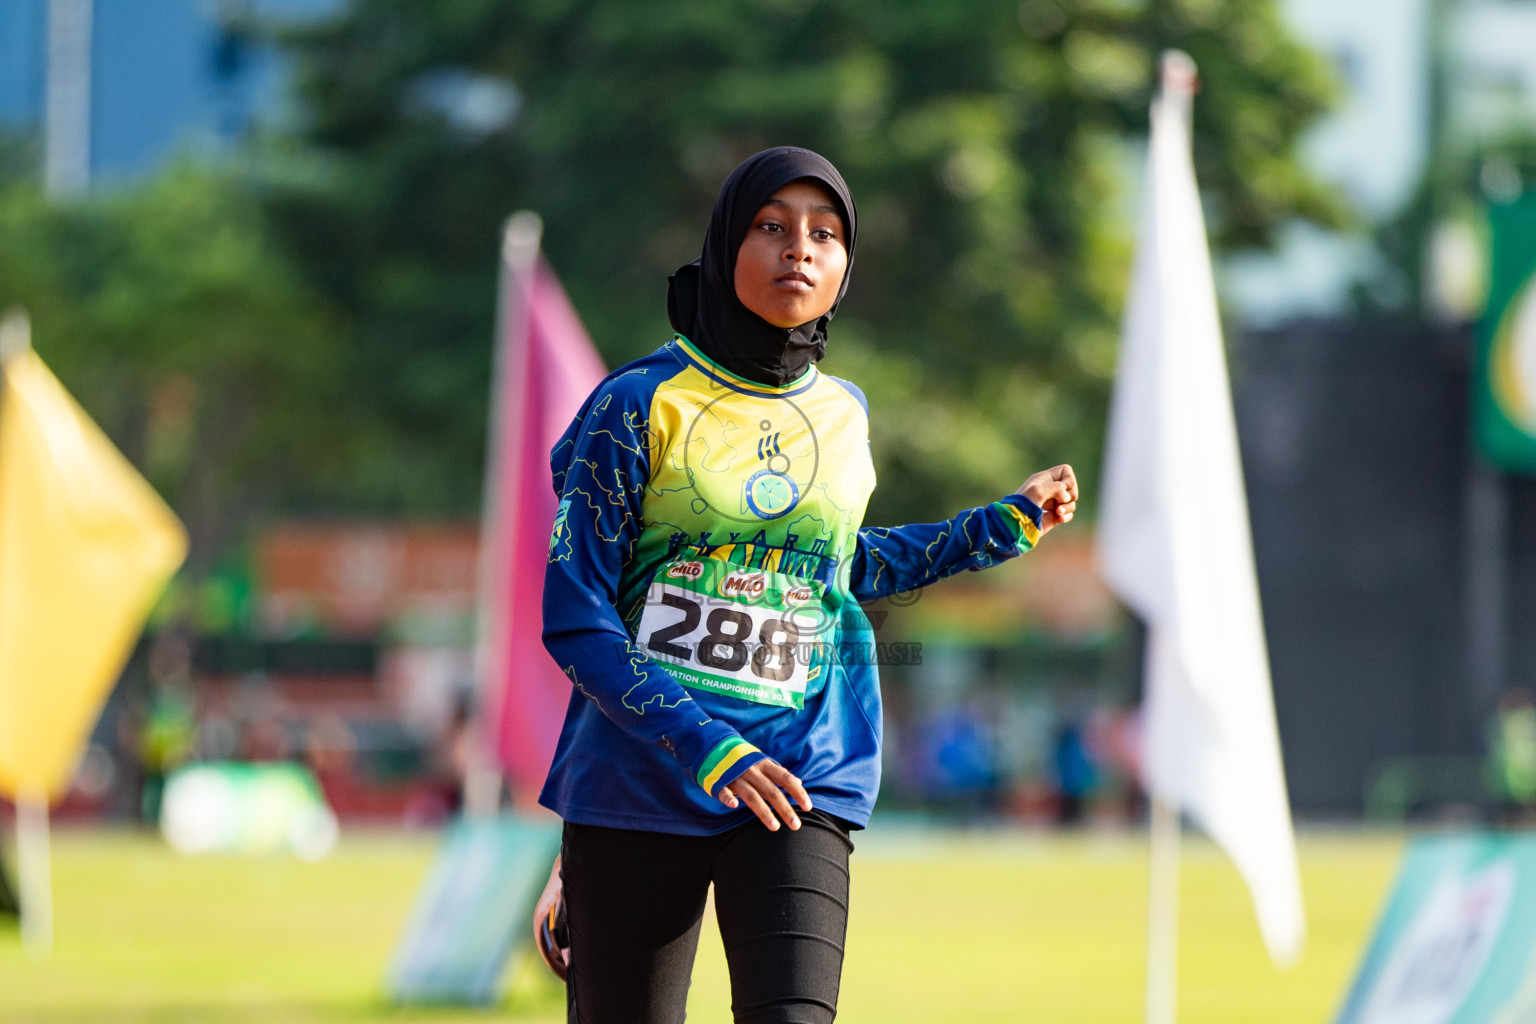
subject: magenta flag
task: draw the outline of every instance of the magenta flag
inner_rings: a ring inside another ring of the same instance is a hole
[[[553,488],[548,454],[584,401],[606,374],[605,367],[555,274],[538,251],[538,221],[527,214],[510,220],[504,250],[487,473],[482,558],[483,571],[480,628],[482,683],[491,743],[517,804],[533,802],[550,765],[572,686],[543,647],[541,604],[546,558],[557,502]]]

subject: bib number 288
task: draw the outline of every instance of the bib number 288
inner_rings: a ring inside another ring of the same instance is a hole
[[[692,661],[705,668],[734,675],[747,670],[758,679],[780,684],[794,677],[797,668],[796,647],[800,637],[799,625],[770,609],[755,609],[750,606],[712,607],[706,616],[701,602],[692,595],[669,588],[659,595],[659,604],[679,611],[682,616],[669,624],[656,626],[642,641],[648,652],[670,662],[685,664]]]
[[[819,587],[785,576],[696,559],[665,569],[650,585],[635,638],[646,654],[667,664],[672,675],[682,685],[758,703],[803,708],[808,678],[812,676],[819,645],[804,641],[816,639],[821,597]]]

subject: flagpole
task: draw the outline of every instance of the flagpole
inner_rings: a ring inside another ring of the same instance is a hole
[[[1180,811],[1175,803],[1152,790],[1150,794],[1149,848],[1149,881],[1146,1010],[1146,1024],[1175,1024],[1177,1009],[1177,965],[1180,849],[1181,833]],[[1197,73],[1193,61],[1181,51],[1169,50],[1161,54],[1159,70],[1159,94],[1154,103],[1179,104],[1187,112],[1197,81]],[[1149,194],[1143,201],[1156,202],[1155,197]]]
[[[1174,1024],[1176,1017],[1180,825],[1179,812],[1173,805],[1153,795],[1150,800],[1150,848],[1146,1015],[1146,1024]]]
[[[512,440],[502,436],[501,426],[511,373],[515,371],[508,347],[506,326],[521,316],[521,306],[525,300],[523,284],[537,259],[542,239],[542,220],[533,211],[521,210],[509,217],[504,227],[501,251],[502,270],[493,360],[480,536],[476,663],[480,695],[476,737],[464,785],[464,805],[467,815],[488,816],[499,810],[503,780],[492,749],[491,728],[501,717],[495,688],[505,680],[492,680],[491,672],[506,666],[493,664],[491,653],[494,633],[508,626],[492,620],[500,605],[496,597],[505,581],[498,580],[496,574],[507,570],[498,542],[501,511],[513,505],[514,497],[502,489],[512,484],[500,471],[505,446]]]
[[[20,892],[22,941],[27,954],[34,959],[43,959],[50,954],[53,943],[53,919],[48,801],[45,796],[32,791],[17,796],[16,809],[18,868],[18,885]]]

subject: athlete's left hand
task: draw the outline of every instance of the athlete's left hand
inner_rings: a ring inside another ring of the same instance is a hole
[[[1075,473],[1070,465],[1062,464],[1047,470],[1031,474],[1015,493],[1029,499],[1042,509],[1041,534],[1046,533],[1055,526],[1068,522],[1072,519],[1079,494]]]
[[[786,791],[802,809],[808,811],[812,809],[811,799],[799,779],[771,758],[765,758],[746,770],[742,775],[719,791],[718,799],[728,807],[734,809],[744,802],[771,831],[778,831],[780,818],[793,830],[798,830],[801,822],[786,798]]]

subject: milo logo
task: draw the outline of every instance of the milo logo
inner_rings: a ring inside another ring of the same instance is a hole
[[[807,586],[792,586],[784,592],[784,600],[786,604],[796,605],[808,602],[814,597],[814,590]]]
[[[733,571],[724,577],[717,586],[721,597],[756,599],[761,598],[767,586],[766,576],[760,572]]]
[[[689,561],[672,564],[666,571],[666,577],[696,581],[702,576],[704,565],[698,561]]]

